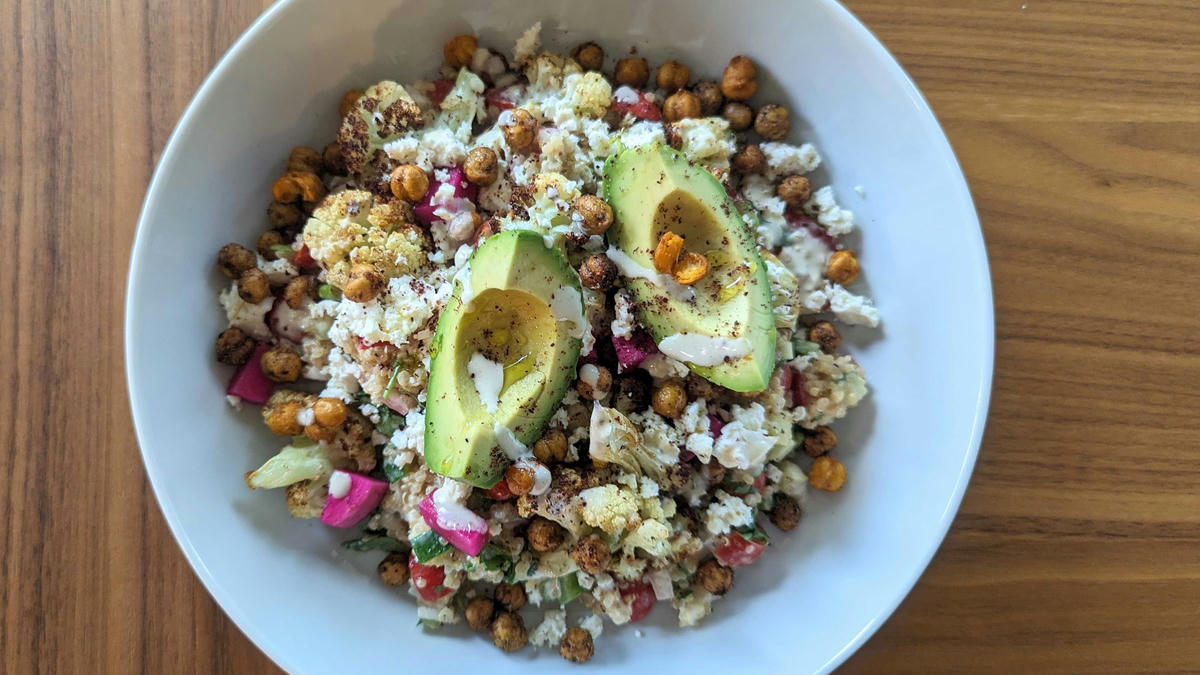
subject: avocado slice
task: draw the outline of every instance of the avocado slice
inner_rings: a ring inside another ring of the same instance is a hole
[[[526,447],[538,439],[573,379],[586,325],[579,275],[557,249],[547,248],[541,235],[531,230],[509,230],[486,238],[456,278],[453,294],[440,314],[432,347],[425,425],[425,461],[434,472],[484,488],[494,485],[507,465],[527,452]]]
[[[603,176],[604,196],[614,210],[614,222],[608,233],[609,253],[627,279],[627,285],[637,300],[639,317],[664,352],[684,362],[695,373],[719,385],[742,393],[765,390],[774,367],[776,335],[767,270],[759,255],[756,239],[720,182],[702,166],[689,162],[683,154],[658,142],[624,150],[607,160]],[[652,255],[661,236],[669,230],[684,237],[687,250],[706,254],[710,264],[710,273],[691,287],[683,287],[654,270]]]

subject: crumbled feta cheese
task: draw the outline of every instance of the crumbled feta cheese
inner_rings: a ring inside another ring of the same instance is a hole
[[[594,640],[598,639],[601,635],[603,631],[603,619],[594,613],[580,621],[579,626],[589,632]]]
[[[267,340],[271,338],[271,333],[266,324],[265,317],[274,304],[274,298],[269,296],[259,303],[255,304],[246,303],[237,293],[237,285],[235,280],[229,288],[221,292],[219,296],[220,301],[225,311],[229,325],[240,328],[249,335],[260,340]]]
[[[830,233],[835,236],[843,235],[852,231],[854,226],[853,213],[838,206],[834,197],[832,187],[826,186],[816,191],[810,199],[804,206],[804,210],[810,215]]]
[[[705,512],[705,526],[710,534],[717,535],[727,532],[733,528],[753,524],[754,511],[744,500],[718,489],[714,494],[714,501]]]
[[[810,144],[805,144],[798,146],[782,142],[766,142],[759,145],[765,157],[768,169],[767,178],[773,181],[789,175],[806,174],[816,169],[821,164],[821,158],[815,147]]]
[[[615,309],[615,317],[611,324],[611,330],[614,337],[631,338],[636,327],[636,319],[634,313],[634,304],[628,293],[623,289],[616,293],[614,301]]]
[[[768,452],[776,444],[776,438],[767,434],[764,428],[766,424],[766,411],[760,403],[751,403],[747,408],[735,404],[731,409],[733,421],[725,425],[720,436],[714,443],[713,454],[722,465],[731,468],[745,469],[755,473],[761,470]]]
[[[529,642],[536,646],[552,648],[557,648],[560,641],[567,631],[566,618],[566,612],[562,610],[550,610],[545,613],[543,620],[529,635]]]
[[[540,33],[542,25],[540,21],[529,28],[519,37],[514,46],[513,57],[513,62],[518,65],[522,65],[535,57],[540,49]]]

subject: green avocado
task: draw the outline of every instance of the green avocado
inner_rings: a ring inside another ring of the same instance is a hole
[[[620,151],[606,162],[603,178],[604,196],[614,210],[614,223],[608,232],[609,254],[621,270],[637,302],[639,317],[664,352],[684,362],[692,371],[714,383],[739,392],[755,392],[765,390],[774,367],[776,335],[767,270],[759,255],[756,239],[720,182],[705,167],[692,163],[672,148],[656,143]],[[683,237],[687,251],[705,254],[710,264],[710,273],[689,288],[655,271],[652,255],[662,235],[669,230]]]
[[[492,486],[501,476],[504,468],[539,438],[548,419],[559,404],[574,377],[586,324],[579,276],[557,249],[547,248],[541,235],[530,230],[509,230],[486,238],[457,277],[452,296],[440,314],[434,339],[427,396],[424,457],[432,471],[484,488]]]

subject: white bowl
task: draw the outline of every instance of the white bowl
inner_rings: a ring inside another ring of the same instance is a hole
[[[562,48],[592,38],[614,55],[634,46],[653,63],[677,57],[702,76],[716,77],[732,54],[749,53],[761,66],[759,101],[786,101],[798,119],[792,140],[812,140],[825,157],[822,174],[858,217],[865,282],[884,316],[884,329],[847,331],[849,349],[865,367],[873,392],[839,427],[850,480],[840,494],[814,494],[798,531],[778,538],[757,565],[739,570],[735,589],[699,629],[679,629],[665,602],[636,630],[606,627],[590,672],[630,668],[696,672],[827,671],[842,661],[886,619],[924,570],[954,516],[974,464],[985,420],[993,360],[993,317],[986,254],[967,186],[945,137],[917,89],[883,47],[845,9],[831,1],[698,4],[682,0],[563,3],[472,2],[467,0],[352,1],[292,0],[273,5],[236,43],[199,90],[168,143],[147,194],[132,255],[127,302],[126,355],[132,409],[147,472],[171,529],[203,583],[242,630],[275,661],[293,673],[487,668],[488,673],[566,668],[558,655],[528,651],[505,659],[481,637],[424,634],[407,597],[382,588],[371,569],[380,555],[353,554],[337,548],[346,533],[288,517],[280,494],[247,491],[241,475],[278,449],[254,410],[232,413],[222,395],[229,372],[212,359],[212,341],[224,324],[216,296],[224,281],[214,269],[215,252],[227,241],[251,242],[263,228],[270,185],[293,145],[325,143],[336,129],[336,106],[344,90],[388,78],[409,82],[438,68],[443,40],[460,32],[475,32],[484,43],[507,51],[520,31],[540,19],[548,44]]]

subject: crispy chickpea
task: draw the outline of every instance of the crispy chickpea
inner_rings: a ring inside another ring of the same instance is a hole
[[[807,177],[799,175],[791,175],[784,178],[777,187],[777,193],[780,198],[790,206],[798,208],[810,199],[812,192],[811,182]]]
[[[714,81],[706,80],[697,83],[692,89],[701,103],[701,111],[704,116],[709,116],[716,115],[721,109],[724,100],[719,84]]]
[[[659,67],[656,76],[656,80],[659,88],[672,92],[686,87],[690,77],[690,70],[685,64],[672,60],[666,62]]]
[[[755,118],[754,129],[761,136],[769,140],[778,141],[784,140],[790,132],[791,128],[790,116],[787,108],[776,104],[768,104],[760,108]]]
[[[611,553],[605,540],[597,535],[589,535],[582,538],[571,547],[570,554],[572,560],[576,562],[580,569],[589,574],[596,575],[605,571],[611,559]]]
[[[743,131],[750,128],[754,120],[754,115],[753,111],[749,106],[741,102],[731,101],[724,104],[720,114],[729,122],[730,128],[736,131]]]
[[[601,400],[608,394],[612,387],[613,379],[611,373],[607,367],[590,364],[586,364],[580,368],[576,388],[580,396],[588,400]]]
[[[840,334],[836,328],[831,322],[822,320],[809,327],[807,335],[808,341],[818,344],[826,353],[831,353],[841,344],[841,338]]]
[[[846,469],[843,463],[827,454],[814,459],[808,475],[809,484],[817,489],[833,492],[839,491],[844,486],[846,479]]]
[[[499,170],[498,159],[494,151],[487,147],[475,147],[468,153],[464,164],[464,170],[467,180],[475,184],[483,186],[490,185],[497,179]]]
[[[650,400],[651,385],[644,371],[637,370],[617,376],[615,380],[613,404],[618,410],[624,414],[643,410]]]
[[[722,483],[727,471],[726,467],[722,466],[715,458],[704,465],[704,473],[710,486],[716,486]]]
[[[338,111],[340,117],[344,117],[349,114],[359,99],[363,96],[364,92],[358,89],[350,89],[345,92],[339,103]]]
[[[802,513],[799,502],[788,494],[775,494],[773,507],[770,513],[770,521],[782,531],[791,531],[795,529],[800,521]]]
[[[535,478],[534,471],[530,466],[514,464],[507,467],[504,474],[505,480],[512,494],[519,497],[528,494],[532,490]]]
[[[302,365],[300,356],[281,344],[276,344],[264,353],[261,359],[261,367],[265,375],[273,381],[280,383],[296,381],[300,376]]]
[[[258,304],[267,298],[270,294],[270,288],[268,276],[256,267],[244,271],[238,279],[237,290],[239,297],[246,302],[252,304]]]
[[[683,251],[684,245],[683,237],[669,231],[662,234],[653,254],[653,261],[658,272],[668,274],[672,272]]]
[[[337,175],[341,175],[345,173],[345,166],[341,151],[340,145],[335,141],[328,144],[323,148],[322,155],[323,167],[326,172]]]
[[[224,364],[238,366],[247,362],[252,355],[257,345],[255,340],[241,329],[235,326],[230,326],[217,337],[215,348],[217,361]]]
[[[299,201],[308,202],[318,202],[325,196],[325,188],[319,177],[315,173],[300,171],[289,171],[275,181],[272,187],[272,195],[275,200],[281,203],[288,204]]]
[[[547,430],[539,440],[534,444],[532,451],[536,459],[544,464],[562,463],[566,457],[568,441],[566,436],[562,430],[556,428]]]
[[[694,252],[686,252],[678,260],[672,272],[673,280],[684,285],[691,285],[696,283],[709,273],[709,263],[706,257],[702,254]]]
[[[566,529],[554,522],[542,517],[535,517],[529,524],[526,534],[527,539],[532,549],[540,553],[547,553],[558,549],[566,541]]]
[[[231,242],[220,249],[217,258],[219,268],[225,276],[234,279],[239,278],[243,272],[256,267],[257,261],[255,254],[241,245]]]
[[[860,271],[858,259],[852,250],[840,250],[833,253],[827,263],[826,272],[826,278],[835,283],[845,286],[851,284],[858,278]]]
[[[616,266],[604,253],[588,255],[581,263],[579,272],[583,286],[592,290],[606,291],[612,288],[616,281],[618,274]]]
[[[385,282],[383,275],[371,264],[359,264],[352,266],[349,275],[349,280],[343,290],[343,296],[355,302],[365,303],[376,297],[383,289]]]
[[[744,175],[757,174],[763,173],[766,168],[766,158],[760,147],[755,144],[747,144],[736,152],[731,159],[731,165],[734,170]]]
[[[477,632],[481,632],[489,630],[491,626],[493,616],[495,612],[495,603],[489,598],[482,596],[478,596],[469,600],[464,609],[465,620],[468,626],[473,630]]]
[[[812,457],[818,457],[827,454],[837,447],[838,440],[836,434],[830,427],[822,425],[817,427],[806,433],[803,444],[806,454]]]
[[[593,71],[599,71],[603,68],[604,53],[602,48],[594,42],[586,42],[577,46],[572,50],[571,55],[579,64],[583,69]]]
[[[391,192],[395,197],[411,202],[416,202],[421,200],[427,192],[429,187],[429,177],[420,167],[410,164],[398,166],[392,171],[389,185]]]
[[[323,164],[323,160],[321,155],[318,151],[311,147],[305,146],[297,146],[290,151],[287,167],[289,171],[307,172],[317,174],[322,170]]]
[[[668,96],[663,105],[663,115],[666,121],[675,122],[683,119],[699,117],[701,113],[701,104],[699,98],[689,90],[678,90]]]
[[[265,420],[267,426],[274,434],[282,436],[298,436],[303,434],[304,426],[297,420],[297,416],[304,407],[300,401],[285,401],[270,407]]]
[[[259,255],[268,260],[274,260],[278,257],[276,251],[273,247],[283,245],[284,241],[282,236],[277,230],[267,230],[261,234],[257,241],[256,248]]]
[[[512,612],[501,612],[494,620],[491,627],[491,636],[494,644],[503,651],[511,653],[521,649],[527,644],[528,636],[523,620],[520,615]]]
[[[461,68],[469,65],[478,46],[478,42],[475,36],[467,34],[462,34],[452,38],[443,45],[443,55],[446,63],[455,68]]]
[[[304,426],[304,435],[314,442],[324,441],[329,442],[334,440],[337,435],[338,429],[335,427],[324,427],[314,424]]]
[[[618,85],[624,85],[639,89],[645,86],[649,77],[648,63],[644,58],[631,56],[619,60],[616,65],[614,73],[614,79]]]
[[[520,584],[504,583],[499,583],[495,589],[494,594],[495,601],[507,611],[512,612],[516,612],[523,608],[527,602],[526,594],[524,589]]]
[[[291,279],[284,288],[283,294],[283,298],[287,304],[291,309],[300,309],[303,305],[306,298],[317,298],[318,283],[315,277],[307,275],[301,275]]]
[[[570,627],[560,640],[559,649],[560,656],[573,663],[579,664],[588,662],[594,656],[594,643],[591,633],[582,627]]]
[[[391,553],[378,564],[377,571],[381,580],[386,585],[392,587],[402,586],[408,582],[409,578],[408,556],[403,553]]]
[[[681,416],[688,402],[686,392],[682,383],[677,380],[668,380],[657,386],[653,392],[651,405],[656,412],[665,417],[676,419]]]
[[[527,152],[533,148],[536,143],[536,137],[537,123],[533,116],[527,111],[519,108],[501,114],[501,130],[508,145],[516,152]]]
[[[267,212],[268,220],[273,228],[285,229],[292,228],[300,224],[304,216],[303,211],[299,208],[291,204],[285,204],[277,201],[273,201],[268,205]]]
[[[572,203],[572,210],[574,214],[578,214],[582,219],[581,226],[588,235],[599,235],[607,231],[612,224],[614,217],[612,207],[604,200],[594,195],[586,194],[575,199]]]
[[[339,427],[344,423],[348,415],[348,409],[344,402],[339,399],[330,397],[321,397],[312,406],[315,423],[324,427]]]
[[[734,578],[734,571],[729,567],[722,564],[714,558],[710,558],[701,563],[697,568],[696,575],[700,584],[705,590],[714,595],[723,595],[731,589]]]
[[[726,98],[733,100],[743,100],[751,98],[757,92],[757,68],[753,60],[748,57],[740,55],[730,60],[723,72],[721,82],[721,91]]]

